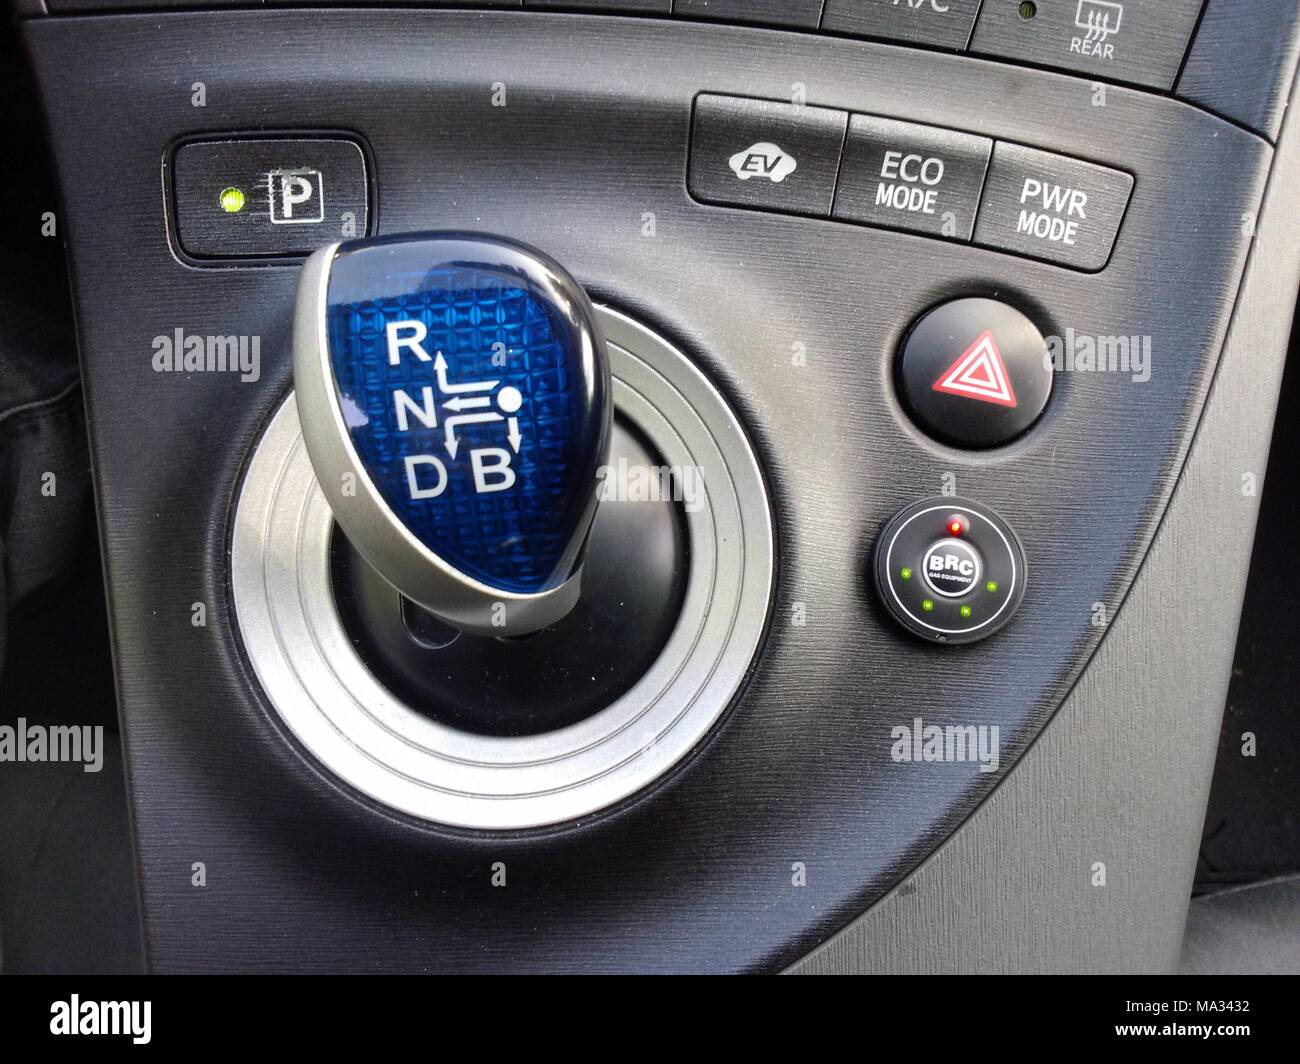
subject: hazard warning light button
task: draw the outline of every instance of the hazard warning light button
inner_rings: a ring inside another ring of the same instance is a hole
[[[1044,336],[1027,316],[1003,302],[982,298],[965,298],[946,303],[928,312],[915,323],[904,341],[897,371],[898,385],[905,406],[920,426],[937,439],[962,448],[989,448],[1005,444],[1027,431],[1042,414],[1052,391],[1053,373]]]

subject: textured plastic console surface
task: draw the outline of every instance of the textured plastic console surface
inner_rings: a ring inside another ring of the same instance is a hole
[[[1099,98],[1086,80],[894,47],[763,31],[612,19],[352,10],[51,20],[25,24],[44,89],[62,178],[107,567],[149,956],[155,970],[755,969],[789,963],[861,912],[945,839],[1010,769],[1068,691],[1134,576],[1187,447],[1218,356],[1272,150],[1257,137],[1182,103],[1113,87]],[[747,689],[713,736],[669,779],[635,802],[561,831],[507,838],[469,836],[392,818],[330,782],[274,725],[242,659],[227,600],[227,520],[245,457],[290,380],[289,336],[296,268],[189,269],[170,253],[162,207],[161,160],[178,136],[268,128],[349,130],[368,141],[376,164],[378,232],[458,227],[499,230],[555,255],[594,295],[659,327],[692,354],[743,414],[766,465],[780,535],[779,571],[769,638]],[[684,187],[692,98],[701,91],[783,99],[798,84],[812,104],[939,125],[1085,158],[1136,175],[1133,197],[1110,264],[1095,276],[903,233],[695,204]],[[1150,373],[1063,372],[1042,422],[1010,448],[969,455],[927,441],[899,408],[892,389],[893,352],[915,314],[957,295],[991,295],[1024,309],[1048,336],[1151,338]],[[868,590],[870,540],[897,509],[946,486],[1000,512],[1023,539],[1034,583],[1012,625],[964,652],[927,647],[898,632]],[[999,727],[1000,763],[905,764],[891,758],[894,728],[924,723]],[[158,345],[183,335],[259,337],[258,373],[155,371]],[[207,887],[190,885],[194,861],[207,864]],[[507,886],[492,887],[492,863],[505,862]],[[194,602],[207,604],[206,627],[192,625]]]

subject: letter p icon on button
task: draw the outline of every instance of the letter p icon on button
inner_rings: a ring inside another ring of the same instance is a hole
[[[274,224],[319,224],[324,218],[323,176],[320,171],[312,169],[270,171],[268,176],[270,215],[270,221]]]

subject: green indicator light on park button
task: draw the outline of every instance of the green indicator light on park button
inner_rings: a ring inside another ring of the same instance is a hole
[[[967,605],[960,606],[960,616],[964,619],[969,619],[972,615],[972,611],[971,607]]]
[[[900,578],[905,581],[910,580],[913,575],[912,569],[905,567],[900,570]]]
[[[924,599],[921,604],[923,612],[933,612],[935,604],[932,599]]]
[[[223,189],[219,196],[219,203],[223,211],[227,213],[237,213],[242,210],[246,203],[245,193],[240,189],[234,186]]]
[[[986,591],[990,593],[996,593],[1000,587],[996,581],[991,580],[986,583]]]

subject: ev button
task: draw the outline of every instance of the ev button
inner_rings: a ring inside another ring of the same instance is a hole
[[[953,598],[965,596],[975,588],[981,578],[982,563],[978,553],[970,544],[954,538],[945,538],[930,546],[923,558],[923,572],[925,581],[933,591],[942,596]]]
[[[831,214],[848,113],[827,108],[703,93],[696,98],[688,170],[688,188],[693,197],[702,202],[825,217]]]

